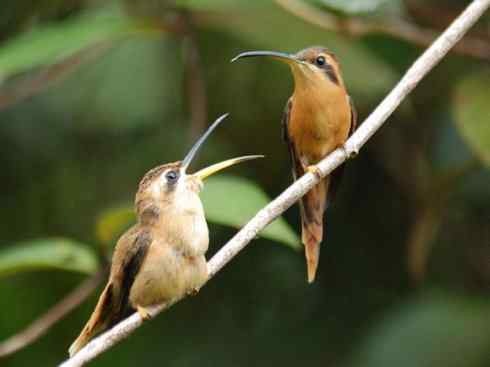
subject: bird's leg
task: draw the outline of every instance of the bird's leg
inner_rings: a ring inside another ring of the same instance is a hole
[[[320,179],[321,179],[321,173],[319,169],[316,165],[312,164],[311,165],[309,161],[305,156],[301,156],[300,158],[300,162],[305,172],[312,173]]]
[[[319,179],[323,178],[320,170],[316,165],[310,165],[308,166],[307,166],[305,171],[314,174]]]
[[[141,318],[145,321],[150,320],[152,316],[151,315],[149,311],[145,308],[141,306],[137,306],[137,311]]]
[[[197,295],[200,289],[201,288],[195,287],[197,288],[194,288],[188,291],[187,294],[191,296],[193,296]]]

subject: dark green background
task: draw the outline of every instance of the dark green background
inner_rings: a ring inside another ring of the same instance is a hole
[[[490,174],[488,169],[490,138],[490,69],[488,61],[451,53],[417,88],[349,165],[337,201],[327,212],[326,234],[316,283],[306,284],[303,255],[280,243],[257,238],[194,297],[188,298],[138,330],[135,334],[91,363],[95,366],[272,366],[478,367],[490,365]],[[0,85],[0,98],[29,85],[53,60],[37,60],[54,43],[78,45],[69,39],[83,28],[67,29],[82,16],[88,24],[100,14],[136,23],[144,29],[109,39],[110,48],[29,96],[0,109],[1,225],[0,249],[26,241],[55,236],[69,237],[98,248],[94,227],[100,211],[132,201],[140,177],[154,165],[180,159],[193,141],[190,124],[190,104],[184,86],[183,51],[187,41],[180,35],[154,30],[154,24],[167,24],[184,9],[193,19],[208,102],[208,123],[226,111],[232,115],[207,144],[197,166],[236,155],[265,153],[265,160],[243,165],[229,173],[252,179],[273,198],[290,184],[289,160],[280,136],[280,116],[293,84],[285,66],[260,59],[230,65],[229,60],[240,51],[259,49],[294,51],[315,44],[327,45],[340,58],[346,83],[363,120],[391,89],[423,49],[378,33],[355,39],[310,25],[269,2],[223,1],[178,1],[179,9],[164,1],[128,1],[124,4],[98,1],[5,1],[0,12],[0,60],[13,60],[13,53],[3,52],[27,32],[35,37],[48,27],[61,38],[40,37],[38,48],[32,47],[31,65],[16,64],[4,77]],[[0,278],[0,341],[22,329],[85,279],[86,275],[55,270],[20,272]],[[1,366],[55,365],[67,357],[67,349],[88,317],[96,301],[96,293],[34,344],[0,361]],[[371,2],[379,5],[375,12],[355,14],[370,23],[402,16],[423,27],[445,27],[443,13],[453,19],[462,8],[460,2],[435,1]],[[210,223],[211,255],[233,235],[235,229]],[[470,36],[489,41],[488,14]],[[284,215],[293,228],[299,229],[298,210],[295,206]],[[319,5],[318,11],[343,15],[342,1],[336,8]],[[227,197],[241,193],[225,192],[219,202],[226,214]],[[422,267],[412,266],[418,255],[422,260]],[[422,16],[420,10],[432,11],[433,16]],[[92,32],[102,32],[97,22]]]

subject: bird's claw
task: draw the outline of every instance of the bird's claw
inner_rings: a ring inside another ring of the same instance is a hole
[[[322,178],[320,169],[315,165],[310,165],[306,167],[306,172],[311,173],[318,177],[320,179]]]
[[[141,306],[137,306],[137,311],[141,318],[145,321],[150,320],[152,317],[149,311],[145,308]]]
[[[191,296],[193,296],[197,295],[200,289],[196,287],[197,288],[194,288],[188,291],[187,294]]]

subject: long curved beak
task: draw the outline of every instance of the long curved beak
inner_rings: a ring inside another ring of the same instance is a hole
[[[183,158],[182,164],[182,168],[184,173],[192,161],[198,151],[205,141],[213,131],[229,114],[227,113],[215,120],[215,121],[198,140],[193,146],[184,159]]]
[[[214,164],[208,167],[202,169],[192,175],[193,176],[199,178],[200,180],[204,180],[208,177],[224,169],[242,162],[265,157],[262,155],[250,155],[229,159],[219,163]]]
[[[244,52],[234,57],[231,61],[232,63],[240,59],[250,57],[271,57],[288,64],[292,64],[303,63],[303,61],[299,60],[293,55],[285,53],[280,52],[268,51],[247,51],[249,52]]]

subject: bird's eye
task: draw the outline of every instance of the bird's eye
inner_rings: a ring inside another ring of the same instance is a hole
[[[165,175],[166,179],[168,183],[175,183],[177,180],[179,176],[178,172],[177,172],[173,170],[169,170]]]
[[[323,56],[318,56],[316,59],[316,64],[320,66],[324,65],[326,61],[325,57]]]

